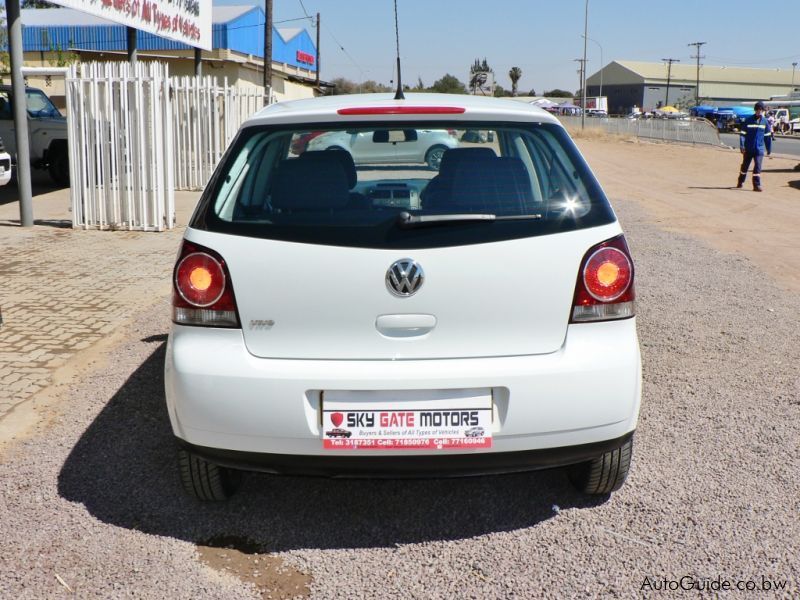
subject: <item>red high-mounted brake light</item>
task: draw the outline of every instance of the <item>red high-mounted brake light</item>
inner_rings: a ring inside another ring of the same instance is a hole
[[[232,284],[226,263],[219,254],[209,249],[184,240],[174,271],[172,300],[173,310],[173,322],[183,325],[194,325],[220,327],[240,327]]]
[[[589,249],[582,260],[578,275],[574,297],[572,314],[570,322],[591,322],[634,317],[634,266],[624,236],[620,235],[597,245]]]
[[[463,114],[465,111],[465,107],[443,106],[381,106],[379,107],[356,107],[339,109],[337,113],[341,115],[430,115],[453,114]]]

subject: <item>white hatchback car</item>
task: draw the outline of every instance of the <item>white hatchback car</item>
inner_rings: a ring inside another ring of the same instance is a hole
[[[330,131],[311,139],[307,146],[307,150],[343,150],[350,153],[356,165],[369,164],[394,164],[425,163],[432,169],[438,170],[445,150],[459,146],[455,136],[444,130],[419,130],[410,128],[402,130],[392,130],[380,129],[373,131]]]
[[[538,108],[489,98],[426,94],[395,101],[390,95],[340,96],[287,102],[264,109],[245,123],[208,185],[187,228],[174,271],[173,320],[165,364],[166,397],[185,489],[202,500],[225,499],[237,486],[241,470],[336,476],[446,476],[506,472],[565,466],[577,488],[591,494],[607,494],[621,487],[629,470],[640,402],[641,370],[634,309],[634,266],[619,224],[599,184],[559,121]],[[355,166],[349,152],[308,150],[298,157],[290,151],[296,134],[314,130],[386,138],[416,130],[486,130],[490,143],[447,149],[438,172],[409,159]]]

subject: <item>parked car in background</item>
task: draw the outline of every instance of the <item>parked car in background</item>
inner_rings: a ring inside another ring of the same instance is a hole
[[[324,133],[312,139],[307,145],[307,150],[345,150],[351,154],[356,165],[369,163],[380,164],[405,163],[409,164],[424,163],[433,170],[438,170],[443,155],[446,149],[458,147],[458,140],[446,130],[411,129],[390,131],[384,128],[366,131],[333,131]]]
[[[212,177],[186,229],[173,272],[172,325],[167,344],[164,381],[168,416],[178,445],[181,480],[186,492],[202,500],[224,500],[236,489],[243,471],[343,476],[427,476],[481,474],[565,466],[575,487],[587,494],[607,494],[621,487],[629,472],[641,394],[641,366],[634,307],[634,265],[620,225],[598,181],[558,119],[537,108],[496,98],[413,93],[398,101],[390,94],[328,96],[269,106],[246,121]],[[487,131],[495,143],[460,145],[448,129]],[[293,136],[307,131],[323,131],[299,157],[289,151]],[[436,171],[422,161],[435,147],[445,147]],[[416,151],[399,152],[404,143]]]
[[[4,186],[11,180],[12,174],[12,169],[11,158],[5,149],[2,138],[0,138],[0,186]]]
[[[28,118],[30,162],[34,168],[47,169],[51,178],[56,184],[65,186],[69,184],[69,170],[67,136],[67,121],[43,91],[35,88],[26,88],[26,106]],[[16,163],[16,140],[13,133],[14,128],[11,86],[3,85],[0,89],[0,136],[4,141],[8,152]]]
[[[290,146],[292,153],[299,155],[306,151],[308,143],[313,139],[323,133],[322,131],[318,131],[314,132],[304,132],[296,134],[293,138]]]

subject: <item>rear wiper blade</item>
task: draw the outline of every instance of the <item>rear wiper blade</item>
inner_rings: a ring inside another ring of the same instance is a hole
[[[542,214],[507,215],[499,216],[489,213],[461,213],[445,214],[423,215],[412,215],[404,210],[397,216],[397,222],[402,226],[412,226],[447,223],[454,222],[487,221],[522,220],[541,220]]]

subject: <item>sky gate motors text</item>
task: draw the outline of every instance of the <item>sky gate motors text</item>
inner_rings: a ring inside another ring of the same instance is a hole
[[[475,426],[479,424],[478,410],[444,410],[440,411],[422,411],[418,413],[411,411],[389,412],[347,412],[347,426],[351,428],[362,427],[372,428],[377,425],[381,427],[436,427],[449,426],[454,427]]]

